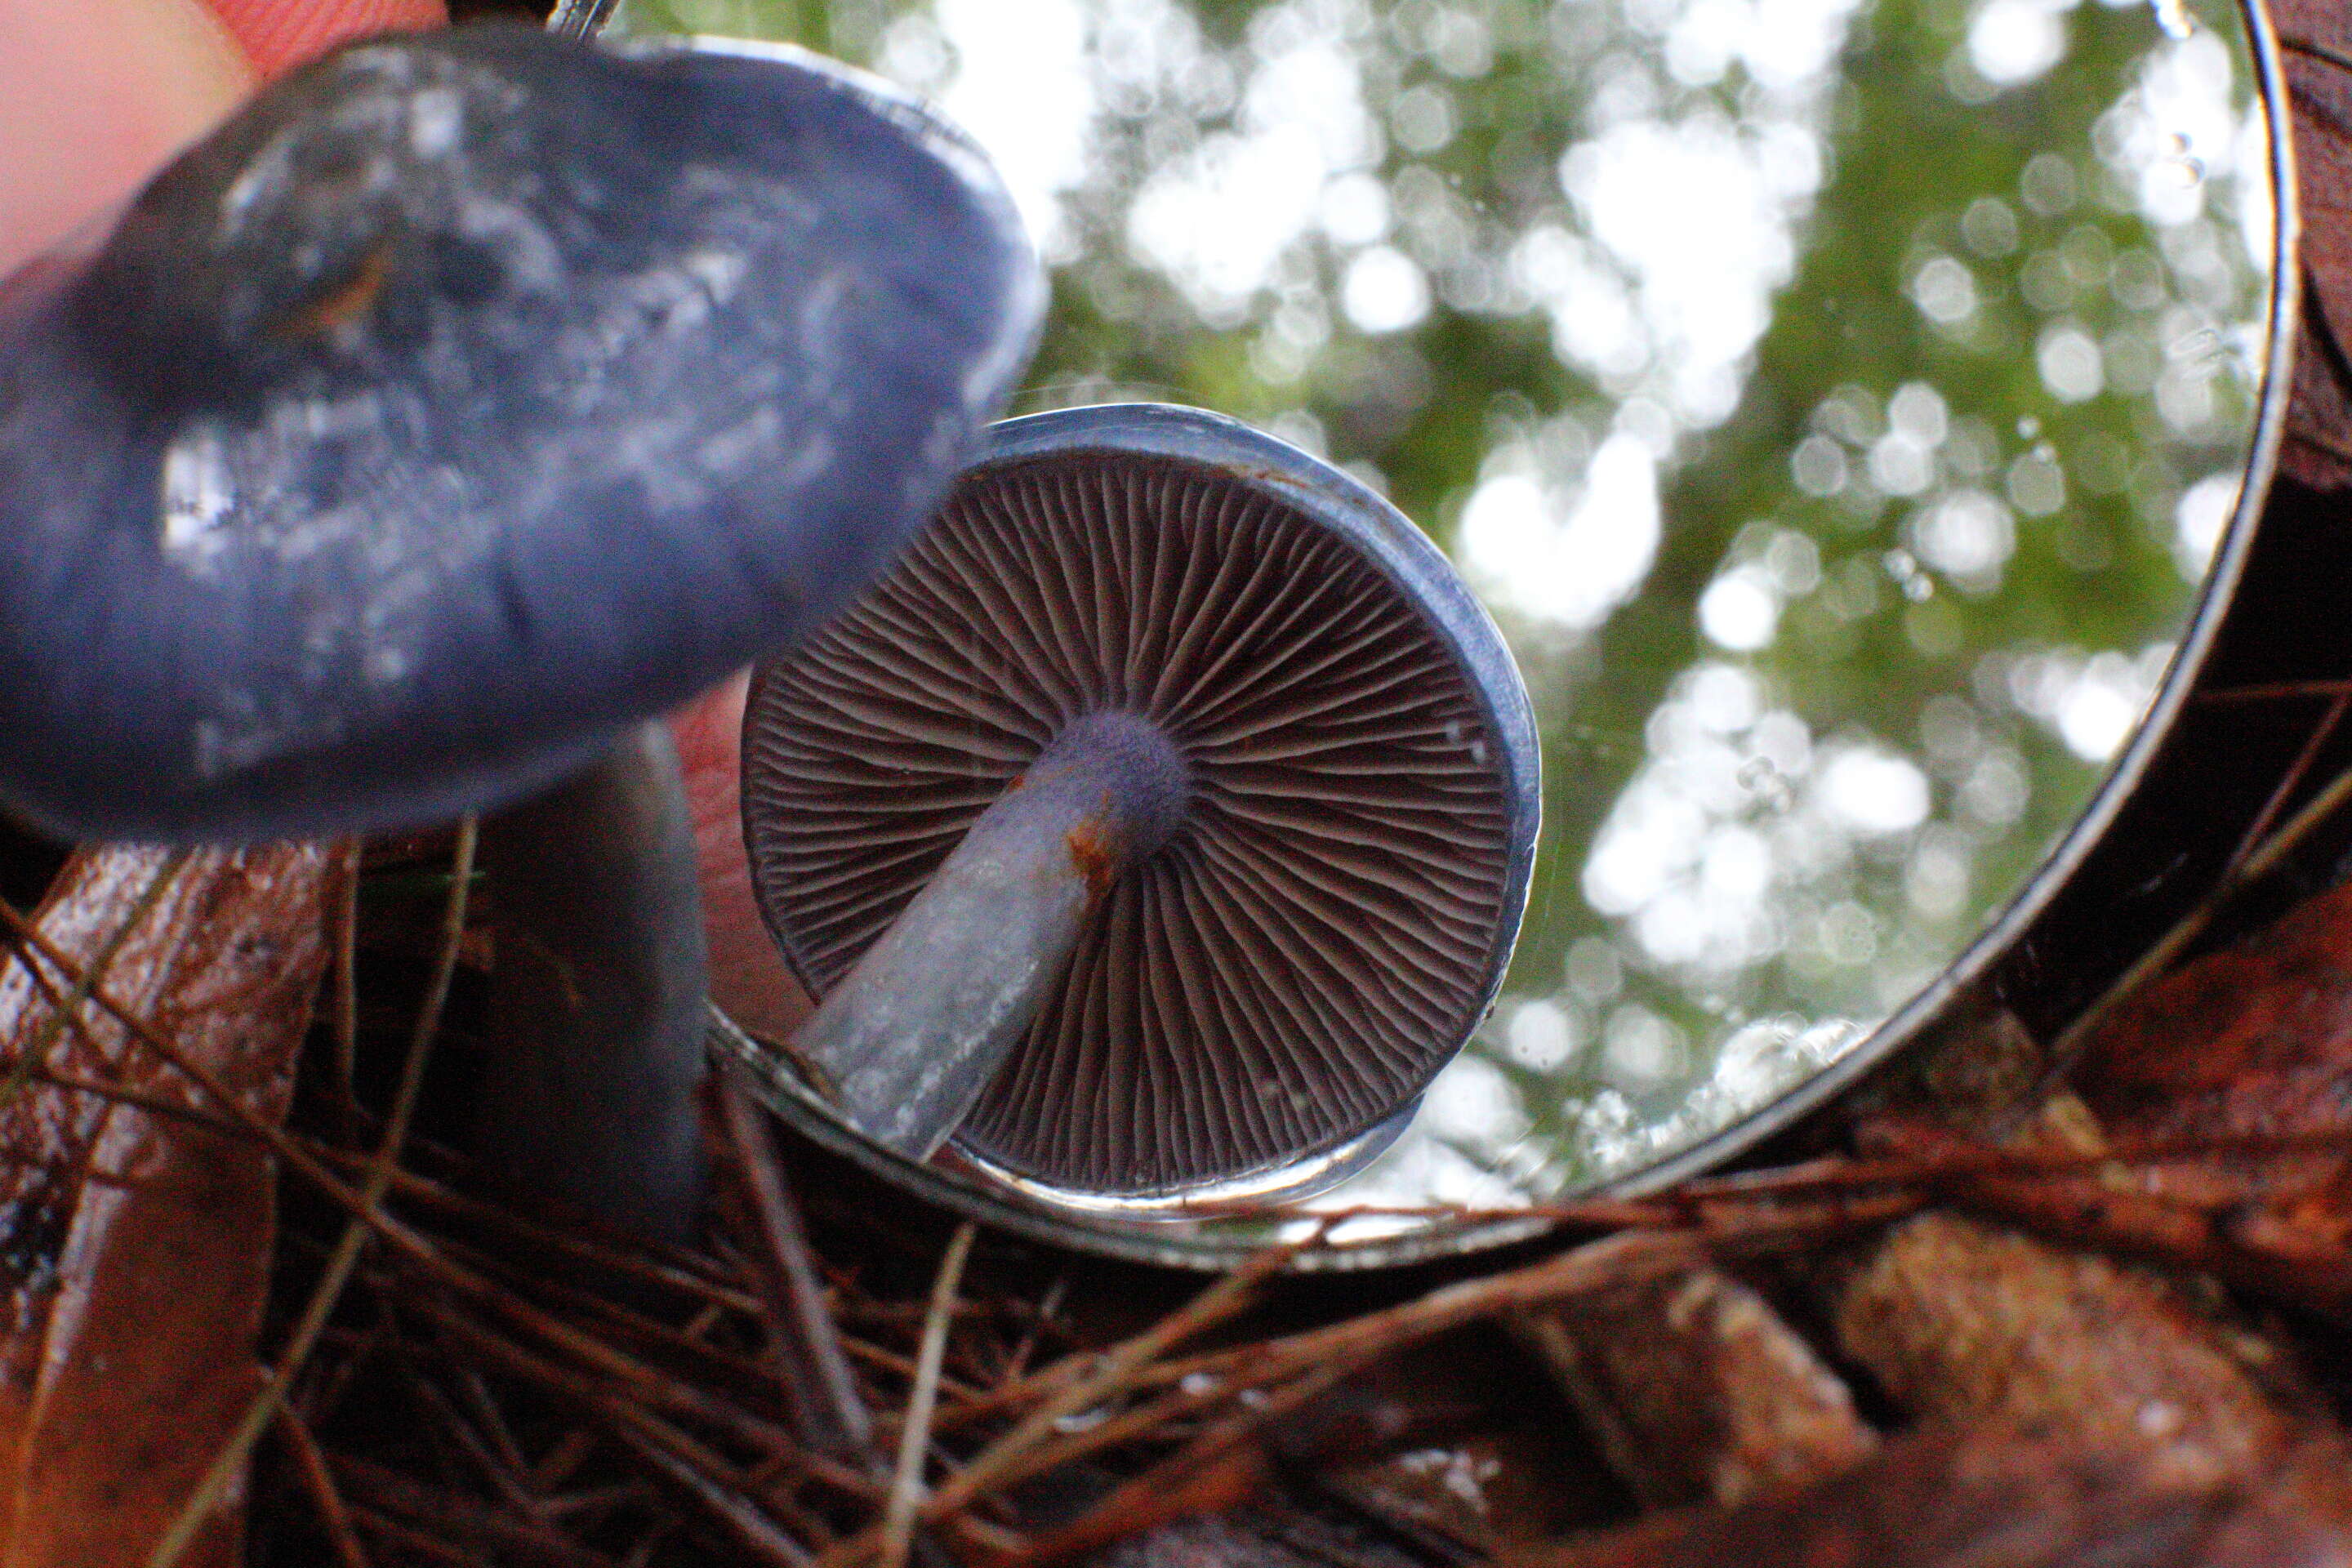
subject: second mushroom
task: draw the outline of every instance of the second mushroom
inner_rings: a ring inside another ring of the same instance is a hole
[[[1341,471],[1231,420],[1185,408],[1118,405],[1008,421],[922,538],[874,592],[819,637],[756,673],[744,726],[744,823],[757,894],[788,960],[822,1000],[793,1048],[856,1130],[905,1156],[925,1159],[953,1136],[964,1157],[1034,1190],[1077,1197],[1150,1200],[1242,1185],[1388,1135],[1492,1005],[1526,896],[1538,811],[1538,748],[1525,689],[1494,626],[1429,541],[1395,509]]]

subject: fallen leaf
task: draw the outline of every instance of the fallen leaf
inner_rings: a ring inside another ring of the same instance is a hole
[[[2305,283],[2286,444],[2280,458],[2283,470],[2317,489],[2337,489],[2352,481],[2352,23],[2342,6],[2333,0],[2280,0],[2271,7],[2273,28],[2282,42],[2293,129]]]
[[[2116,1141],[2165,1143],[2205,1139],[2352,1132],[2352,885],[2315,897],[2245,942],[2191,962],[2122,1003],[2086,1042],[2074,1083]],[[2211,1156],[2155,1167],[2145,1180],[2145,1191],[2203,1205],[2260,1199],[2315,1237],[2338,1242],[2352,1239],[2352,1157],[2331,1151],[2300,1155]]]
[[[252,1347],[269,1279],[273,1167],[256,1144],[205,1125],[31,1076],[0,1107],[0,1568],[108,1568],[143,1563],[261,1385]],[[173,855],[147,847],[79,851],[36,919],[38,931],[78,967],[105,957],[102,994],[217,1072],[265,1116],[282,1119],[310,1005],[326,957],[322,914],[337,858],[328,847],[299,846]],[[47,1040],[41,1065],[47,1072],[208,1113],[200,1093],[140,1046],[110,1013],[86,1003],[75,1026],[57,1027],[55,1001],[75,985],[56,965],[22,955],[0,966],[0,1044],[13,1063]],[[236,1519],[225,1513],[182,1563],[224,1568],[241,1560]]]
[[[1857,1128],[1857,1141],[1867,1153],[1925,1163],[1932,1172],[1927,1178],[1953,1207],[2011,1225],[2046,1241],[2199,1274],[2339,1319],[2352,1310],[2352,1248],[2259,1205],[2238,1201],[2198,1202],[2149,1190],[2177,1167],[2203,1173],[2209,1155],[2168,1165],[2110,1161],[2004,1170],[1986,1159],[2000,1151],[1933,1121],[1886,1116]],[[2063,1113],[2063,1132],[2080,1137],[2091,1114],[2073,1096],[2053,1095],[2026,1131],[2042,1133]],[[2057,1148],[2078,1156],[2107,1152],[2104,1139],[2093,1149]]]
[[[764,1038],[788,1042],[812,1007],[810,998],[786,965],[755,900],[742,828],[740,742],[749,672],[741,672],[673,714],[670,721],[695,826],[698,874],[703,900],[710,993],[713,1002],[742,1028]]]
[[[1956,1215],[1937,1212],[1895,1226],[1834,1293],[1834,1326],[1843,1353],[1869,1371],[1898,1406],[1922,1421],[1956,1426],[1994,1423],[2060,1432],[2084,1447],[2145,1449],[2149,1473],[2190,1486],[2248,1485],[2273,1471],[2288,1455],[2316,1445],[2347,1453],[2343,1437],[2263,1342],[2200,1314],[2167,1285],[2102,1258],[2067,1252]],[[2336,1486],[2326,1506],[2352,1521],[2352,1488]]]
[[[1088,1561],[1087,1568],[1421,1568],[1423,1561],[1383,1542],[1364,1540],[1344,1533],[1320,1516],[1303,1514],[1269,1495],[1249,1507],[1187,1518],[1121,1542]]]
[[[1533,1540],[1552,1532],[1517,1528],[1532,1516],[1562,1512],[1551,1495],[1565,1486],[1559,1473],[1529,1474],[1525,1469],[1517,1434],[1480,1432],[1325,1469],[1312,1478],[1318,1488],[1407,1539],[1431,1544],[1434,1552],[1454,1557],[1488,1556],[1513,1542]]]

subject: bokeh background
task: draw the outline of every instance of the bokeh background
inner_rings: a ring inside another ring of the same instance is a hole
[[[2089,799],[2161,678],[2233,504],[2251,441],[2267,285],[2266,152],[2248,47],[2231,6],[2139,0],[622,0],[615,27],[785,39],[875,68],[938,102],[991,150],[1013,187],[1055,282],[1052,321],[1019,411],[1146,396],[1240,416],[1348,467],[1427,529],[1482,593],[1522,662],[1544,734],[1547,822],[1526,926],[1498,1008],[1394,1150],[1327,1202],[1501,1205],[1543,1198],[1638,1168],[1727,1125],[1850,1047],[1954,957],[2007,904]]]

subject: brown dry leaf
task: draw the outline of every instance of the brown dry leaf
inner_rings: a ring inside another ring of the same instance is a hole
[[[1947,1165],[1929,1179],[1944,1196],[1963,1212],[2010,1223],[2040,1238],[2215,1279],[2339,1318],[2352,1311],[2352,1250],[2251,1204],[2201,1205],[2147,1190],[2163,1168],[2110,1162],[2063,1168],[2001,1170],[1979,1163],[1996,1148],[1916,1119],[1883,1119],[1858,1129],[1858,1142],[1871,1152]],[[2053,1095],[2044,1110],[2071,1116],[2069,1133],[2095,1132],[2087,1110],[2071,1097]],[[2057,1118],[2050,1113],[2029,1126],[2040,1133]],[[2074,1152],[2097,1155],[2108,1147],[2102,1142]]]
[[[2154,1142],[2352,1131],[2352,885],[2316,897],[2239,946],[2198,959],[2124,1002],[2086,1043],[2075,1083],[2116,1141]],[[2158,1167],[2144,1184],[2155,1195],[2209,1205],[2261,1197],[2321,1241],[2352,1242],[2352,1157],[2332,1152],[2296,1156],[2210,1157]]]
[[[1526,1357],[1507,1338],[1482,1331],[1451,1335],[1383,1359],[1273,1428],[1267,1436],[1286,1477],[1422,1545],[1439,1560],[1487,1557],[1510,1543],[1540,1541],[1622,1514],[1626,1500],[1575,1425],[1529,1384]]]
[[[1127,1540],[1087,1560],[1085,1568],[1425,1568],[1426,1560],[1390,1543],[1346,1533],[1320,1516],[1301,1513],[1274,1495],[1244,1508],[1186,1519]]]
[[[1512,1529],[1530,1515],[1559,1511],[1547,1495],[1558,1477],[1526,1475],[1509,1435],[1475,1433],[1443,1443],[1410,1447],[1402,1452],[1331,1467],[1316,1474],[1315,1481],[1323,1489],[1406,1538],[1431,1543],[1433,1551],[1452,1555],[1489,1555],[1515,1540],[1538,1539],[1548,1531]],[[1503,1495],[1507,1487],[1518,1495]]]
[[[2087,1448],[2142,1450],[2149,1474],[2193,1487],[2252,1484],[2292,1468],[2298,1477],[2325,1481],[2326,1466],[2305,1467],[2303,1457],[2330,1454],[2342,1470],[2347,1445],[2267,1343],[2192,1311],[2170,1288],[2102,1258],[2065,1252],[1948,1214],[1927,1214],[1895,1226],[1845,1283],[1835,1303],[1835,1327],[1843,1353],[1869,1369],[1899,1406],[1924,1421],[1957,1426],[1988,1422],[2047,1429]],[[2321,1485],[2308,1504],[2327,1517],[2352,1526],[2352,1483]]]
[[[0,1106],[0,1282],[5,1285],[5,1338],[0,1341],[0,1568],[95,1568],[143,1562],[261,1384],[251,1351],[269,1275],[273,1188],[270,1161],[252,1142],[89,1092],[33,1079]],[[160,875],[170,879],[122,938],[103,977],[104,994],[215,1071],[268,1117],[281,1119],[326,947],[321,916],[338,858],[326,847],[293,846],[173,856],[151,847],[102,847],[78,852],[37,917],[39,931],[78,965],[102,954]],[[113,1016],[91,1004],[53,1040],[42,1065],[56,1074],[202,1110],[201,1094],[138,1045]],[[13,1060],[40,1042],[71,979],[21,956],[0,966],[0,1045]],[[227,1565],[240,1559],[234,1517],[223,1517],[183,1563]]]

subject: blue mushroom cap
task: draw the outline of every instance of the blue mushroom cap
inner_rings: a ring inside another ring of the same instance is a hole
[[[1006,192],[971,142],[889,89],[798,52],[641,47],[628,52],[489,26],[352,46],[279,84],[155,178],[89,257],[37,264],[0,290],[0,799],[52,829],[91,837],[240,838],[419,824],[510,800],[578,766],[625,724],[659,711],[814,625],[877,574],[932,512],[1034,345],[1045,290]]]

